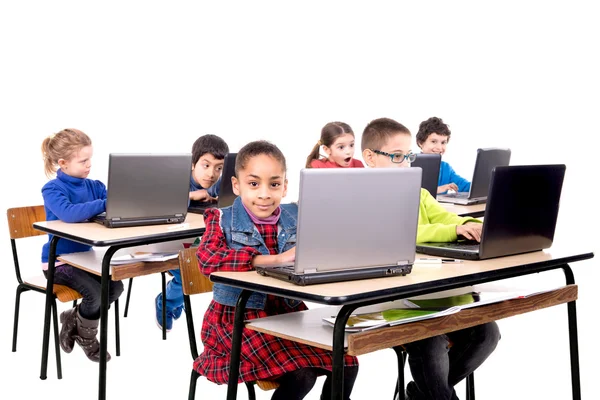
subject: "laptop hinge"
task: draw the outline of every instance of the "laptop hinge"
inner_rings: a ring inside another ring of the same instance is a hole
[[[312,273],[317,273],[317,269],[315,268],[313,269],[305,269],[304,272],[305,274]]]

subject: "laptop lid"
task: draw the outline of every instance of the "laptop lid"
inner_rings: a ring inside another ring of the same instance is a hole
[[[489,258],[541,250],[551,247],[555,232],[564,177],[566,169],[566,165],[533,165],[525,166],[496,167],[492,174],[490,192],[486,208],[480,251],[480,259]]]
[[[477,149],[477,156],[468,199],[479,198],[488,196],[491,174],[494,167],[501,166],[505,166],[509,165],[511,153],[510,149],[490,148]]]
[[[237,153],[228,153],[225,157],[224,164],[219,192],[217,207],[220,208],[227,207],[232,205],[237,195],[234,194],[232,184],[232,177],[235,176],[235,164]]]
[[[437,196],[437,192],[441,160],[441,154],[428,154],[420,153],[416,155],[415,161],[411,162],[411,167],[420,167],[422,170],[422,178],[421,187],[429,191],[429,192],[434,198]]]
[[[333,169],[303,169],[300,173],[300,190],[295,269],[296,274],[354,269],[369,267],[412,264],[414,260],[420,196],[421,168],[384,168],[380,169],[354,168]],[[365,193],[371,201],[367,202],[359,192]]]
[[[106,210],[106,220],[113,221],[131,220],[160,219],[168,220],[172,218],[180,220],[186,216],[189,193],[191,154],[110,154]]]

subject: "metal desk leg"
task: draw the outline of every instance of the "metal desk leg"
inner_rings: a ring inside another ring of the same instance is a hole
[[[332,391],[331,400],[343,400],[344,374],[344,347],[345,327],[349,317],[357,307],[356,305],[347,305],[342,307],[337,316],[334,327],[333,340],[333,356],[332,379],[331,389]]]
[[[100,351],[99,374],[99,400],[106,400],[106,367],[107,361],[106,357],[107,351],[108,311],[110,270],[110,261],[113,255],[119,248],[115,247],[110,247],[105,254],[102,263],[101,290],[100,329]]]
[[[54,235],[50,243],[48,264],[47,277],[45,312],[43,336],[43,343],[40,379],[45,380],[47,377],[48,354],[49,348],[50,322],[52,305],[54,301],[54,294],[53,290],[55,266],[56,249],[59,237]]]
[[[578,348],[577,322],[576,307],[576,301],[567,303],[570,353],[572,388],[572,398],[575,400],[581,400],[580,374]],[[566,282],[568,285],[575,284],[573,272],[567,263],[562,268],[565,274]]]
[[[234,327],[232,341],[229,377],[227,395],[227,400],[235,400],[237,395],[237,390],[239,374],[239,369],[241,352],[242,338],[244,323],[245,306],[252,292],[248,290],[242,290],[237,301],[234,322]]]

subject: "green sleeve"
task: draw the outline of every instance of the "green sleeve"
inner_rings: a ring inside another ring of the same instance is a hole
[[[419,209],[419,218],[417,236],[417,243],[432,242],[449,242],[457,240],[456,226],[464,224],[468,222],[476,222],[480,223],[482,221],[469,217],[460,217],[453,213],[449,212],[442,206],[425,190],[421,190],[421,197]]]

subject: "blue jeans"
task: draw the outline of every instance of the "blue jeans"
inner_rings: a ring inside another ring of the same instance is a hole
[[[453,387],[459,382],[478,368],[495,349],[500,339],[500,334],[498,326],[495,322],[488,323],[411,343],[404,346],[409,356],[409,364],[414,381],[408,384],[407,393],[410,400],[459,400]]]
[[[184,306],[184,298],[180,270],[179,268],[168,271],[173,275],[173,278],[167,283],[165,296],[166,298],[166,309],[167,315],[173,315],[174,310]],[[157,302],[158,309],[162,311],[162,296],[159,295]]]
[[[54,277],[54,283],[67,286],[79,292],[83,297],[79,307],[79,313],[83,318],[91,320],[96,320],[100,318],[101,295],[101,277],[90,273],[67,264],[56,267]],[[123,291],[123,285],[121,281],[115,281],[109,280],[109,304],[112,304],[120,296]],[[45,276],[48,271],[44,271]]]

